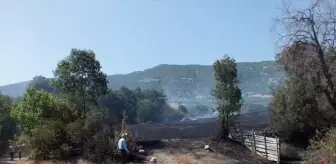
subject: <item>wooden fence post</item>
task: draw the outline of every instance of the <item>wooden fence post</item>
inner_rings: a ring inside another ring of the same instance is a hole
[[[243,134],[240,130],[239,134],[240,133],[241,144],[244,145],[245,145],[244,140]]]
[[[277,152],[277,156],[278,160],[277,158],[277,164],[281,163],[280,162],[280,144],[279,139],[276,139],[276,143],[277,147],[276,145]]]
[[[255,133],[253,129],[252,131],[253,145],[253,149],[255,154],[256,152],[256,146]]]
[[[266,136],[264,134],[264,138],[265,150],[265,155],[266,159],[268,159],[267,148]]]

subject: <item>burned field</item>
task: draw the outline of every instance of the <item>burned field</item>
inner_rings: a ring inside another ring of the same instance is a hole
[[[142,146],[147,153],[144,157],[147,161],[153,156],[157,158],[159,164],[193,163],[208,164],[210,163],[215,164],[229,164],[262,163],[264,164],[273,163],[253,154],[250,150],[238,143],[229,140],[223,141],[212,139],[218,135],[219,125],[216,118],[212,118],[210,119],[205,119],[161,123],[151,124],[142,124],[130,125],[129,128],[137,137],[138,144]],[[260,112],[256,112],[242,115],[238,121],[242,130],[246,133],[250,133],[253,130],[261,132],[268,127],[268,113],[264,111]],[[204,145],[209,145],[211,150],[212,151],[205,150]]]
[[[129,130],[133,132],[137,138],[135,139],[138,141],[152,141],[166,139],[174,139],[211,138],[216,137],[219,131],[219,127],[217,119],[213,118],[207,119],[191,120],[183,121],[169,122],[150,124],[152,123],[144,124],[129,125]],[[269,126],[268,119],[268,115],[267,111],[256,112],[252,113],[242,114],[237,122],[240,124],[239,127],[244,133],[249,133],[253,130],[261,132],[265,130]]]

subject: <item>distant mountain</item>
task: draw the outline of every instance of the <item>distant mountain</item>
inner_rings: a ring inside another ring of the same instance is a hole
[[[211,97],[210,92],[215,85],[214,74],[212,66],[206,65],[173,65],[164,64],[142,71],[138,71],[127,74],[109,75],[108,78],[109,82],[109,87],[113,89],[117,89],[123,86],[131,88],[139,87],[145,89],[150,88],[161,89],[166,93],[168,100],[172,103],[176,102],[188,105],[197,104],[214,105],[213,97]],[[269,88],[273,84],[281,82],[284,75],[282,69],[277,67],[274,61],[264,61],[262,62],[242,62],[238,63],[238,66],[240,85],[243,91],[243,97],[246,104],[266,104],[270,98]],[[3,86],[0,87],[0,91],[5,94],[15,97],[24,94],[25,90],[29,83],[29,81]]]

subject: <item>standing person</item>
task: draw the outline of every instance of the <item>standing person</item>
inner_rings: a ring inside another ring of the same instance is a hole
[[[13,162],[14,156],[15,149],[13,144],[9,147],[10,149],[11,162],[12,160]]]
[[[21,159],[22,147],[21,143],[19,143],[18,148],[19,159]]]
[[[124,132],[121,136],[121,137],[118,142],[118,152],[120,153],[121,159],[121,163],[124,164],[126,163],[127,159],[127,155],[130,153],[127,147],[126,141],[125,138],[127,134],[125,133]]]

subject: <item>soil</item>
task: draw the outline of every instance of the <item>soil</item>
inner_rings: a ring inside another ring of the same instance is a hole
[[[141,162],[133,162],[136,163],[149,163],[150,157],[156,157],[157,161],[157,164],[270,164],[273,163],[263,158],[253,154],[250,150],[238,144],[231,141],[219,141],[207,139],[173,139],[169,140],[155,141],[143,142],[139,143],[143,148],[147,154],[132,153],[133,157],[135,156],[139,159],[145,159]],[[67,163],[71,162],[62,162],[40,161],[19,160],[15,163],[22,164],[44,164]],[[210,146],[210,150],[208,151],[204,149],[205,144],[207,144]],[[16,162],[5,161],[3,158],[1,163],[14,163]],[[92,162],[82,161],[77,163],[88,164]]]
[[[231,141],[226,141],[226,142],[207,139],[174,139],[170,140],[166,140],[147,142],[140,143],[148,153],[147,156],[147,161],[152,157],[156,157],[158,161],[158,164],[271,164],[271,162],[256,155],[252,154],[252,152],[246,148]],[[210,151],[205,150],[204,145],[207,144],[210,146]]]

